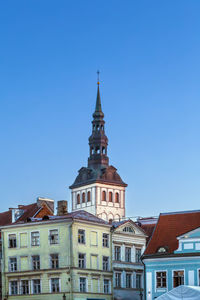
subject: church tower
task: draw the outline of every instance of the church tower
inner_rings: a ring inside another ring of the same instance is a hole
[[[109,159],[107,155],[108,139],[105,133],[105,127],[104,114],[102,110],[101,103],[99,81],[98,79],[97,86],[97,94],[95,111],[93,114],[92,129],[92,133],[89,139],[89,151],[88,166],[80,168],[79,173],[74,182],[70,187],[72,191],[72,211],[85,210],[107,221],[111,219],[117,221],[118,221],[125,217],[125,189],[127,185],[122,180],[117,172],[117,169],[109,164]]]

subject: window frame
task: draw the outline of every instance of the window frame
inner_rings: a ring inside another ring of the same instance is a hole
[[[117,261],[121,261],[121,246],[117,245],[115,245],[114,248],[114,260]]]
[[[125,246],[125,262],[126,262],[130,263],[132,260],[132,248],[129,246]],[[127,254],[127,250],[131,250],[130,251],[130,254],[129,251],[128,252]]]
[[[8,259],[9,265],[8,263],[9,269],[8,267],[9,272],[13,272],[11,273],[19,271],[18,270],[18,261],[17,256],[16,256],[9,257],[9,261]],[[16,260],[14,264],[14,262],[11,263],[11,259],[15,259]],[[15,266],[16,267],[12,269],[14,270],[12,270],[11,266]]]
[[[86,236],[85,229],[83,229],[79,228],[78,231],[78,243],[81,244],[86,244]],[[83,231],[83,233],[79,233],[79,231]]]
[[[177,270],[172,270],[172,287],[175,288],[173,287],[178,287],[178,286],[183,284],[184,286],[185,282],[185,269],[177,269],[179,270],[175,269]],[[176,286],[174,286],[174,272],[183,272],[183,283],[180,284]]]
[[[78,254],[78,268],[82,269],[86,269],[86,254],[85,253],[81,253],[79,252]],[[82,255],[83,255],[83,258],[80,258],[79,256]]]
[[[40,270],[41,268],[40,260],[40,255],[32,255],[31,258],[32,270]],[[38,260],[36,259],[35,261],[35,258],[39,258]]]
[[[8,234],[8,248],[11,249],[16,249],[17,247],[17,234],[13,233],[9,233],[11,234]],[[15,242],[15,246],[11,246],[10,243],[10,242],[14,240]],[[15,239],[10,239],[10,236],[15,236]]]
[[[105,271],[109,271],[110,269],[110,263],[109,256],[104,256],[103,254],[102,259],[102,270]],[[104,258],[107,258],[107,261],[105,262],[104,263]]]
[[[51,293],[55,294],[56,293],[60,293],[61,291],[61,281],[59,277],[51,277],[50,280],[50,289]],[[56,280],[54,279],[58,280],[58,289],[59,290],[53,291],[52,284],[52,280]]]
[[[38,231],[31,231],[30,235],[31,243],[30,242],[31,247],[39,247],[40,245],[40,231],[36,230]],[[31,236],[35,233],[38,233],[38,242],[39,240],[38,244],[34,244],[32,243],[33,241],[33,237]]]
[[[122,273],[120,272],[115,272],[115,275],[114,280],[115,284],[115,288],[121,288],[122,286],[122,281],[121,276],[122,278]],[[115,283],[120,283],[118,284]]]
[[[82,276],[80,277],[79,278],[79,292],[83,293],[87,293],[87,278]],[[82,279],[84,279],[85,283],[84,281],[84,287],[86,288],[82,289],[81,287],[81,283],[82,285],[81,280]]]
[[[11,279],[13,280],[9,280],[9,294],[10,296],[19,295],[19,287],[18,280],[16,279]],[[12,290],[11,283],[13,283],[13,282],[17,283],[16,288],[17,286],[17,293],[12,294],[11,291]]]
[[[158,270],[156,271],[155,272],[155,281],[156,289],[165,289],[167,288],[167,270]],[[163,276],[160,277],[161,284],[162,285],[158,286],[158,273],[165,273],[165,282],[166,280],[165,284],[166,286],[163,286]]]
[[[30,293],[30,280],[26,279],[21,279],[20,282],[20,295],[29,295]],[[29,285],[25,286],[25,290],[28,286],[28,293],[22,293],[22,282],[28,282],[28,284]]]
[[[51,253],[50,256],[50,268],[53,269],[59,269],[59,254],[57,253]],[[56,259],[51,257],[54,255],[57,255],[57,263],[56,261],[53,260],[56,260]],[[53,267],[53,263],[54,263],[58,266],[57,267]]]
[[[104,278],[103,281],[103,290],[104,294],[110,294],[110,280],[106,278]],[[107,283],[105,286],[105,281],[107,281]]]
[[[59,229],[57,228],[53,228],[55,229],[49,229],[49,245],[58,245],[60,241],[59,240]],[[51,236],[55,236],[54,235],[56,236],[57,235],[57,242],[52,242]],[[56,234],[52,235],[51,232],[53,231],[57,231],[57,234]]]
[[[142,249],[140,248],[135,248],[135,262],[137,263],[141,263]],[[138,249],[140,252],[140,257],[138,254]]]
[[[32,294],[37,295],[42,294],[42,280],[38,278],[34,278],[30,281],[32,281]],[[39,280],[40,284],[39,286],[40,288],[40,292],[38,293],[34,293],[34,281],[37,281],[35,280]]]
[[[110,235],[107,233],[102,233],[102,246],[106,248],[109,248]]]
[[[127,271],[125,275],[126,283],[126,287],[127,289],[131,289],[132,287],[132,274],[128,272]],[[129,286],[127,286],[127,279],[128,275],[130,280],[129,281]]]

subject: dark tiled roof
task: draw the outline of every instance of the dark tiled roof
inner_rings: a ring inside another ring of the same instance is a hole
[[[147,243],[148,243],[153,233],[154,229],[156,225],[157,224],[141,224],[140,226],[146,234],[148,236],[147,239]]]
[[[0,213],[0,226],[2,226],[7,225],[12,223],[12,212],[10,211],[5,211],[7,212]]]
[[[187,212],[180,212],[160,214],[159,219],[152,236],[145,251],[144,255],[151,255],[156,254],[159,247],[165,247],[168,249],[168,253],[173,253],[178,247],[178,242],[177,237],[185,233],[195,229],[200,226],[200,211],[189,211]]]

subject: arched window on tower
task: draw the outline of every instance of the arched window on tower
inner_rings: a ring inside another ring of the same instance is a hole
[[[83,192],[82,195],[82,203],[85,203],[85,192]]]
[[[103,132],[104,128],[103,125],[101,125],[101,129]]]
[[[96,154],[100,154],[100,147],[98,145],[96,148]]]
[[[93,124],[93,132],[95,129],[95,124]]]
[[[99,132],[100,127],[98,124],[96,127],[97,132],[98,130]]]
[[[80,194],[77,194],[77,204],[80,204]]]
[[[117,191],[115,194],[115,203],[119,203],[119,193]]]
[[[94,153],[94,148],[92,146],[91,151],[92,156]]]
[[[106,191],[103,191],[102,194],[102,201],[106,201]]]
[[[90,194],[91,195],[90,191],[88,191],[87,194],[87,202],[90,202],[91,200]]]
[[[102,147],[102,154],[106,154],[106,150],[105,147]]]
[[[113,193],[111,192],[109,192],[109,202],[112,202],[113,200]]]

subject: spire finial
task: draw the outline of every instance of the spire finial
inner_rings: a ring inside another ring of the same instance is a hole
[[[99,74],[100,76],[100,71],[98,69],[97,71],[97,85],[101,84],[100,83]]]

